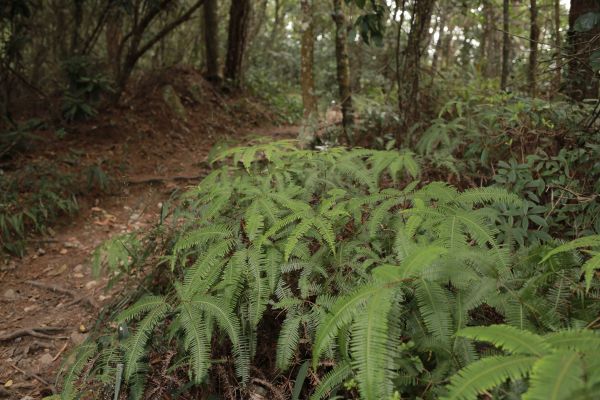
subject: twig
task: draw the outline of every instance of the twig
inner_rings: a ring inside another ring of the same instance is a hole
[[[79,303],[83,301],[89,304],[93,308],[97,309],[99,306],[95,301],[87,296],[83,295],[77,295],[77,293],[71,290],[62,287],[58,285],[36,281],[25,281],[25,283],[41,288],[43,288],[51,291],[69,295],[69,296],[73,297],[73,300],[65,304],[65,306],[70,306]]]
[[[47,386],[52,392],[54,395],[56,392],[56,388],[43,378],[36,374],[31,372],[28,372],[20,368],[14,364],[12,363],[8,363],[11,367],[25,375],[25,376],[33,378],[37,380],[41,383]]]
[[[52,359],[53,362],[57,360],[61,354],[65,351],[67,347],[69,342],[67,341],[66,341],[62,348],[59,351]]]
[[[76,294],[72,291],[55,284],[28,280],[29,281],[25,281],[25,283],[41,288],[43,288],[51,291],[69,295],[76,298]]]
[[[39,338],[50,339],[68,339],[68,337],[58,336],[54,336],[43,333],[44,332],[59,332],[64,330],[64,328],[54,327],[32,327],[28,328],[24,328],[18,329],[10,333],[0,336],[0,341],[8,341],[19,337],[26,336],[31,336]]]
[[[162,177],[155,177],[136,179],[132,179],[127,182],[132,185],[141,184],[151,184],[162,183],[172,181],[179,181],[198,180],[204,177],[205,174],[201,175],[193,176],[184,176]]]

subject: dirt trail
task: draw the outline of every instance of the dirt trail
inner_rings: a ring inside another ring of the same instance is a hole
[[[121,180],[128,183],[115,195],[98,198],[82,205],[79,215],[67,224],[54,228],[54,237],[33,243],[26,258],[12,260],[0,270],[0,351],[0,398],[21,399],[39,399],[54,392],[57,372],[71,349],[85,339],[89,328],[93,325],[102,307],[116,297],[123,288],[115,287],[107,291],[108,277],[94,278],[91,273],[91,254],[98,245],[113,236],[142,229],[157,222],[161,202],[169,198],[175,190],[183,190],[206,174],[206,158],[213,140],[206,140],[198,147],[178,146],[178,150],[166,154],[159,144],[154,150],[162,161],[150,163],[139,157],[128,169],[132,175],[122,175]],[[297,127],[266,127],[248,129],[244,137],[261,135],[280,139],[294,137],[298,131]]]

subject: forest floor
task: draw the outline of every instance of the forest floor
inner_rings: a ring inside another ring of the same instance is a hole
[[[141,230],[158,222],[161,204],[174,194],[197,182],[208,172],[207,155],[215,143],[224,139],[240,144],[257,135],[277,138],[297,137],[298,128],[293,126],[277,127],[273,116],[249,97],[223,98],[196,74],[180,70],[174,83],[171,75],[168,85],[172,85],[183,107],[168,105],[163,97],[165,83],[160,76],[152,78],[125,107],[110,110],[94,119],[70,128],[72,138],[36,149],[20,162],[25,163],[41,159],[56,160],[74,148],[88,160],[102,159],[104,164],[120,166],[111,170],[117,183],[110,193],[89,192],[78,198],[79,208],[77,215],[53,226],[50,235],[33,239],[24,258],[10,258],[0,269],[0,398],[21,399],[39,399],[56,391],[57,373],[72,349],[85,340],[89,331],[95,324],[102,308],[128,288],[118,283],[110,288],[108,276],[93,277],[91,271],[91,255],[97,246],[115,235]],[[188,92],[195,84],[198,90],[195,94]]]

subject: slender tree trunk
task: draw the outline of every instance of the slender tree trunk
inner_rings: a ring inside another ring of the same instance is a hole
[[[432,13],[435,0],[420,0],[414,2],[411,23],[411,29],[408,38],[406,49],[406,54],[403,67],[403,105],[401,109],[405,126],[408,127],[419,119],[420,105],[420,72],[422,54],[425,49],[423,45],[428,39]]]
[[[396,59],[396,80],[398,91],[398,107],[400,113],[403,105],[402,102],[402,66],[400,57],[401,55],[401,38],[402,32],[405,16],[406,0],[402,0],[401,7],[400,4],[400,0],[396,0],[396,8],[400,7],[400,19],[398,25],[396,39],[396,47],[395,51]],[[399,137],[400,133],[398,130],[397,135],[397,144],[399,144]]]
[[[77,53],[79,49],[79,44],[80,32],[83,19],[83,0],[73,0],[73,7],[74,5],[73,14],[73,28],[71,37],[70,52],[72,56]]]
[[[493,61],[491,57],[493,46],[494,26],[495,28],[494,20],[493,5],[491,4],[491,0],[482,0],[483,7],[484,25],[480,42],[479,53],[480,63],[482,75],[486,78],[490,78]]]
[[[432,62],[432,70],[437,72],[438,63],[442,49],[443,42],[445,37],[445,32],[446,22],[448,17],[449,11],[448,7],[446,7],[442,10],[442,14],[440,17],[439,29],[438,32],[439,32],[437,40],[435,44],[433,57]]]
[[[580,16],[590,12],[600,12],[600,3],[596,0],[572,0],[569,15],[569,27],[568,38],[569,52],[568,77],[568,94],[575,100],[580,101],[587,98],[598,98],[598,80],[590,65],[590,56],[593,51],[598,48],[600,29],[596,27],[586,32],[576,32],[574,28],[577,20]]]
[[[529,93],[532,97],[536,97],[537,87],[537,81],[536,83],[537,71],[538,46],[540,31],[537,19],[538,12],[536,0],[530,0],[530,47],[528,71],[528,85]]]
[[[121,10],[116,7],[111,10],[107,19],[105,34],[107,55],[107,62],[111,71],[112,76],[115,80],[118,78],[121,61],[119,55],[119,45],[123,40],[122,23],[123,23]]]
[[[314,35],[313,12],[313,5],[311,0],[301,0],[302,17],[301,24],[301,77],[302,95],[304,114],[304,119],[309,120],[316,117],[317,113],[317,101],[315,96],[314,77],[313,69],[314,61]]]
[[[501,91],[507,91],[507,86],[509,73],[510,63],[510,38],[509,34],[510,12],[510,5],[509,0],[503,0],[503,34],[502,55],[502,59],[501,82],[500,87]]]
[[[353,136],[352,131],[354,123],[354,113],[353,109],[350,76],[350,69],[347,42],[347,30],[346,19],[343,10],[342,0],[333,0],[333,17],[336,27],[336,34],[335,41],[337,65],[337,74],[342,112],[343,124],[344,131],[349,144],[353,144]]]
[[[562,70],[561,66],[562,60],[562,50],[561,52],[562,45],[561,34],[560,30],[561,26],[561,13],[560,0],[554,0],[554,37],[555,41],[556,63],[554,81],[554,88],[555,92],[559,92],[561,85],[561,78]]]
[[[243,68],[244,54],[246,47],[250,17],[251,7],[251,0],[236,0],[231,2],[229,27],[228,32],[228,43],[225,70],[225,77],[235,89],[241,87]]]
[[[204,31],[205,51],[207,72],[206,76],[209,81],[220,82],[219,57],[218,24],[218,7],[217,0],[205,0],[204,11]]]

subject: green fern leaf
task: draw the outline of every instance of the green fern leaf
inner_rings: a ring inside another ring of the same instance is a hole
[[[236,316],[232,313],[224,302],[220,299],[213,296],[202,294],[194,296],[190,304],[197,307],[216,320],[219,327],[225,331],[234,346],[237,346],[239,342],[241,334],[240,324]]]
[[[544,341],[554,349],[565,350],[567,349],[576,350],[582,353],[589,354],[600,351],[600,334],[594,331],[586,329],[587,330],[567,330],[548,334],[544,336]]]
[[[452,328],[452,318],[450,312],[448,295],[443,288],[438,283],[420,279],[417,284],[415,293],[419,307],[420,312],[427,328],[434,338],[445,344],[448,344]]]
[[[536,357],[520,355],[512,355],[508,356],[489,357],[475,362],[460,370],[457,374],[452,377],[451,382],[448,388],[449,392],[444,398],[446,400],[476,400],[479,394],[483,393],[503,383],[508,379],[521,379],[526,376],[533,366],[537,359]]]
[[[496,346],[512,353],[518,354],[542,356],[550,351],[550,347],[545,342],[543,338],[535,334],[506,325],[492,325],[483,327],[470,327],[459,330],[455,335],[469,338],[474,340],[491,342]]]
[[[316,338],[313,347],[313,368],[315,368],[321,355],[326,349],[337,335],[338,331],[345,325],[350,323],[360,308],[366,303],[368,299],[376,293],[381,290],[379,286],[371,285],[367,285],[352,293],[338,299],[333,306],[330,313],[327,314],[325,318],[319,326],[316,334]]]
[[[565,400],[570,399],[572,393],[583,386],[583,369],[582,360],[577,352],[570,350],[562,350],[546,356],[539,360],[533,367],[530,378],[530,388],[523,396],[523,400]]]
[[[288,369],[296,352],[300,338],[299,332],[303,316],[290,314],[286,318],[282,325],[280,333],[277,340],[276,365],[280,370],[284,371]]]
[[[194,376],[194,382],[200,384],[205,377],[209,367],[209,356],[210,350],[208,341],[206,335],[206,327],[204,322],[201,317],[201,313],[188,302],[182,302],[179,307],[179,316],[184,333],[184,345],[189,356]]]
[[[118,315],[115,319],[118,322],[127,322],[133,319],[135,319],[144,314],[157,307],[162,306],[165,302],[164,297],[160,296],[154,296],[148,295],[143,297],[138,301],[134,304],[126,309]]]
[[[61,400],[73,400],[78,397],[77,392],[76,383],[81,373],[91,358],[97,353],[98,349],[96,343],[88,343],[81,346],[76,349],[77,353],[75,361],[69,367],[65,377],[63,389],[61,395]]]
[[[328,372],[323,378],[314,393],[311,395],[310,400],[320,400],[324,398],[330,394],[335,388],[343,383],[347,379],[351,376],[352,372],[351,366],[349,362],[344,361],[337,364],[332,371]]]
[[[139,362],[146,352],[145,348],[152,331],[165,317],[169,309],[168,303],[164,302],[156,305],[140,322],[137,326],[136,332],[126,341],[125,346],[126,350],[124,359],[125,363],[124,370],[124,378],[127,383],[137,373],[140,367]]]
[[[376,400],[385,398],[391,394],[392,385],[387,379],[387,368],[389,360],[390,349],[388,349],[388,314],[392,305],[392,291],[388,289],[380,291],[369,299],[367,306],[364,312],[358,314],[353,325],[351,351],[353,358],[353,367],[357,372],[356,376],[359,383],[361,398]]]

